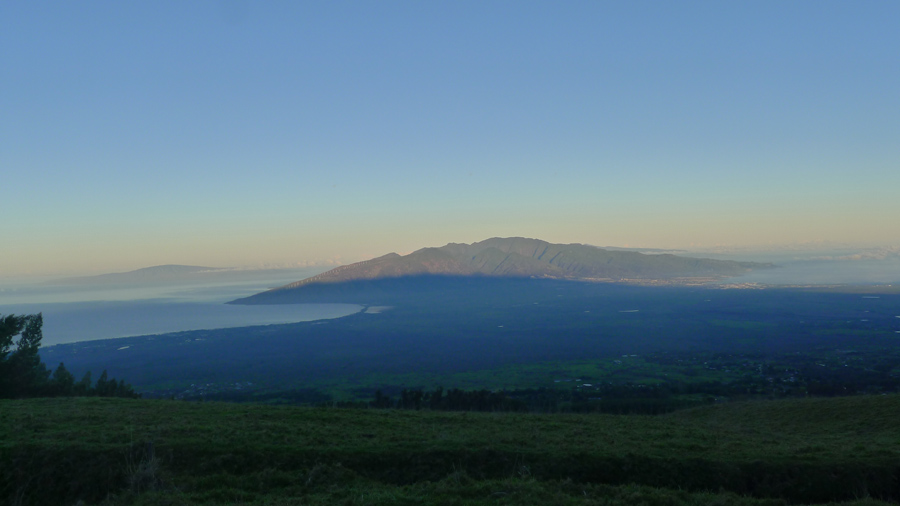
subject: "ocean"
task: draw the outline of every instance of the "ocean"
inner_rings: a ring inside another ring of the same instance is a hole
[[[359,312],[363,307],[355,304],[306,304],[255,306],[229,305],[224,303],[316,274],[322,270],[292,269],[280,271],[267,270],[198,281],[161,283],[150,285],[64,285],[20,281],[0,283],[0,315],[43,313],[43,346],[83,341],[196,330],[290,323],[340,317]]]

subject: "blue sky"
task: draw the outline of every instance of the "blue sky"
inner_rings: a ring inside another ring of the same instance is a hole
[[[0,275],[115,272],[166,263],[226,266],[357,260],[395,251],[514,235],[609,246],[681,248],[718,245],[776,245],[823,241],[871,245],[900,244],[900,2],[466,2],[6,2],[0,3],[0,203]]]

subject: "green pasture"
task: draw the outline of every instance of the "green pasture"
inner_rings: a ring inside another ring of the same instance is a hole
[[[714,500],[722,504],[775,504],[768,499],[802,504],[870,498],[895,500],[900,494],[900,395],[735,403],[680,411],[660,416],[554,415],[283,407],[240,404],[83,398],[0,401],[0,494],[19,499],[17,504],[100,504],[348,504],[542,504],[629,504],[629,497],[647,497],[645,504],[704,504]]]

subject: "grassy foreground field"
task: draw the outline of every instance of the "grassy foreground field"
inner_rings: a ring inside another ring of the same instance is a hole
[[[889,395],[724,404],[682,411],[660,416],[493,414],[283,407],[238,404],[84,398],[0,401],[0,502],[7,504],[128,504],[151,505],[212,504],[298,505],[303,504],[745,504],[822,503],[873,504],[900,499],[900,395]]]

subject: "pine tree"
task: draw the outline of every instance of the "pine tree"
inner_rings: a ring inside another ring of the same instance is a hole
[[[13,396],[12,366],[10,362],[10,351],[13,344],[13,337],[22,332],[25,324],[25,316],[8,315],[0,319],[0,398],[7,398]]]
[[[95,393],[92,384],[91,371],[87,371],[80,381],[75,385],[74,390],[74,395],[79,396],[90,396]]]
[[[98,379],[95,386],[96,395],[100,397],[106,397],[110,396],[110,391],[115,389],[115,383],[110,384],[110,382],[108,379],[108,375],[106,370],[104,370],[101,375]]]
[[[45,391],[50,373],[42,362],[38,353],[42,338],[42,313],[31,315],[19,316],[11,315],[3,318],[0,333],[0,387],[0,397],[25,397],[41,395]],[[15,350],[9,351],[13,338],[16,334],[20,334]]]
[[[53,374],[50,381],[50,394],[56,396],[70,396],[74,395],[75,383],[74,376],[67,370],[62,362],[61,362]]]
[[[5,362],[8,356],[11,347],[13,343],[13,337],[18,334],[23,330],[25,322],[25,316],[8,315],[4,317],[0,317],[0,363]]]

